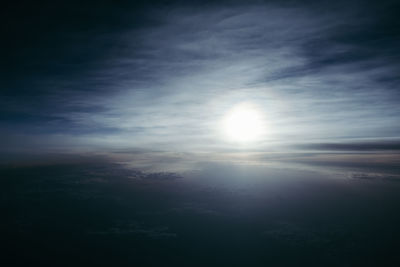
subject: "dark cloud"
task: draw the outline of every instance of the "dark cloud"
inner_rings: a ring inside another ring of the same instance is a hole
[[[176,238],[177,234],[169,232],[168,227],[164,226],[151,227],[143,225],[144,224],[139,222],[133,221],[123,222],[118,220],[115,225],[108,229],[101,231],[89,231],[88,234],[93,235],[110,235],[114,236],[125,235],[132,235],[138,238],[142,237],[152,239],[163,239]]]
[[[321,264],[335,266],[346,263],[356,266],[364,266],[366,262],[395,264],[395,241],[398,237],[398,183],[381,183],[379,179],[371,179],[367,184],[360,179],[349,180],[346,176],[333,178],[323,172],[243,165],[205,165],[195,173],[185,173],[183,177],[166,183],[131,178],[137,171],[111,163],[96,164],[92,163],[76,164],[4,168],[0,170],[1,178],[2,237],[7,246],[2,252],[8,253],[0,260],[10,266],[40,262],[42,266],[50,266],[62,259],[61,266],[76,265],[85,265],[87,261],[109,265],[137,264],[155,266],[161,264],[184,266],[202,266],[206,264],[218,266],[222,263],[261,266],[272,262],[275,266],[302,265],[320,266]],[[16,259],[13,255],[17,253],[25,255]]]
[[[281,159],[284,162],[289,162],[309,165],[312,166],[326,168],[324,167],[337,168],[340,170],[346,169],[355,171],[356,170],[376,173],[380,173],[380,175],[397,175],[399,171],[399,162],[400,158],[397,153],[392,154],[390,153],[343,153],[337,152],[339,153],[301,153],[297,155],[288,156]]]
[[[358,172],[353,172],[355,173],[349,173],[349,175],[348,175],[350,179],[354,179],[371,180],[391,181],[400,181],[400,175],[391,175],[379,173]]]
[[[378,142],[368,142],[362,143],[358,142],[352,143],[328,143],[312,144],[308,144],[300,146],[301,148],[306,149],[318,150],[333,151],[389,151],[396,151],[400,150],[400,142],[396,141],[382,141]]]

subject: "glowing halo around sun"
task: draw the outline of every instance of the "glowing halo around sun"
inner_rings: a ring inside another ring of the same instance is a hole
[[[247,103],[234,106],[225,116],[222,123],[222,127],[224,135],[228,141],[243,143],[248,143],[258,141],[263,135],[265,131],[264,126],[262,113],[253,105]]]

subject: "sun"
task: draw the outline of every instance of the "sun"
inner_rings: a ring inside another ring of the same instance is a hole
[[[262,115],[258,109],[252,105],[248,104],[240,104],[231,109],[225,117],[223,121],[223,130],[226,137],[229,141],[232,141],[244,143],[253,142],[259,140],[263,134],[264,131]]]

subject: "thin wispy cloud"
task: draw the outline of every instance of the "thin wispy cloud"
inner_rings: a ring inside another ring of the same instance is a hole
[[[78,66],[82,71],[66,75],[60,71],[58,75],[43,76],[32,83],[43,92],[35,96],[39,105],[14,105],[12,100],[5,99],[5,111],[12,114],[13,121],[5,124],[12,129],[31,126],[15,119],[29,114],[38,120],[30,132],[41,135],[71,139],[75,138],[80,145],[90,147],[138,147],[150,149],[209,150],[227,149],[232,146],[221,133],[221,121],[231,108],[242,102],[252,102],[262,110],[267,130],[264,137],[256,144],[257,148],[267,148],[274,144],[332,142],[348,139],[373,138],[377,139],[398,137],[400,110],[397,104],[399,97],[396,87],[396,74],[399,64],[393,57],[395,40],[377,30],[384,30],[387,25],[376,17],[369,17],[369,10],[347,10],[337,5],[334,13],[322,13],[315,5],[251,4],[245,5],[209,5],[204,8],[193,6],[173,6],[145,9],[141,27],[123,17],[125,26],[113,31],[91,29],[91,43],[77,43],[82,51],[107,52],[96,58],[83,57],[81,62],[57,62],[66,70]],[[79,40],[81,33],[73,32],[67,34],[65,47],[72,49],[71,41]],[[371,34],[377,37],[373,42],[356,37]]]

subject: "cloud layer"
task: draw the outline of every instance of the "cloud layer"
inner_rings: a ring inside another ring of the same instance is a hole
[[[21,44],[13,49],[8,57],[20,65],[10,64],[6,73],[2,103],[2,128],[6,147],[26,149],[59,149],[84,150],[133,148],[190,151],[215,151],[233,148],[232,144],[226,141],[220,130],[222,117],[235,105],[244,102],[251,102],[262,110],[268,130],[261,142],[247,148],[268,149],[275,145],[289,145],[299,143],[322,143],[369,139],[381,140],[398,137],[400,112],[397,74],[399,69],[398,52],[399,34],[392,10],[395,4],[388,0],[378,7],[371,3],[359,7],[356,3],[317,4],[312,1],[305,3],[279,4],[273,1],[268,3],[255,2],[247,4],[188,4],[154,5],[114,6],[110,10],[107,4],[95,8],[92,12],[100,18],[97,23],[93,17],[83,18],[90,7],[83,7],[75,25],[63,25],[64,21],[73,9],[62,12],[54,27],[49,29],[43,27],[45,21],[38,21],[34,24],[38,39],[25,47]],[[18,30],[25,25],[23,21],[13,27]],[[374,9],[385,13],[372,15]],[[111,18],[105,19],[104,14],[111,14]],[[19,52],[22,58],[15,58]]]

